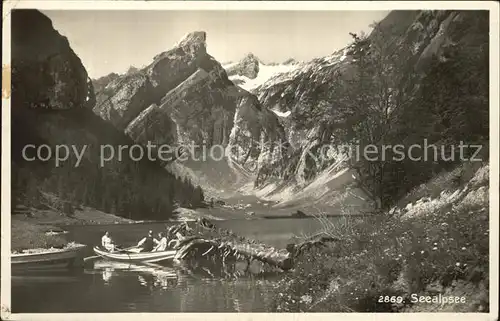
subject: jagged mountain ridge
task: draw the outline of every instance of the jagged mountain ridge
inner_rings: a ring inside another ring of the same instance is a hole
[[[169,144],[177,146],[205,145],[207,147],[222,145],[228,151],[232,151],[232,158],[226,161],[235,162],[245,170],[254,170],[263,163],[263,159],[278,158],[279,151],[274,148],[266,149],[265,145],[273,146],[275,141],[284,141],[284,131],[275,114],[262,107],[256,97],[244,89],[232,83],[221,64],[206,52],[206,32],[198,31],[188,34],[173,48],[156,56],[151,64],[131,75],[122,75],[108,84],[105,89],[97,94],[97,103],[93,109],[95,113],[115,126],[137,142],[145,144],[149,141],[158,144]]]
[[[251,52],[243,57],[239,62],[229,62],[222,65],[228,74],[229,78],[233,83],[250,92],[254,93],[257,88],[274,77],[283,73],[289,72],[297,68],[301,63],[291,58],[282,63],[275,63],[265,62]]]
[[[119,77],[120,77],[120,74],[112,72],[110,74],[100,77],[96,79],[92,79],[93,88],[95,93],[98,93],[105,89],[107,85]]]
[[[237,63],[226,65],[224,67],[227,73],[228,77],[235,75],[244,76],[251,79],[255,79],[258,75],[259,71],[260,60],[252,53],[248,53],[244,58]]]
[[[125,75],[136,74],[139,70],[139,68],[132,66],[130,66],[125,73],[118,73],[112,72],[104,76],[100,77],[96,79],[91,79],[94,89],[94,91],[96,94],[100,92],[106,88],[109,84],[118,78]]]

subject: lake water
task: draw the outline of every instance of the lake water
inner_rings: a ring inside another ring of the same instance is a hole
[[[237,276],[225,273],[218,268],[212,269],[200,267],[194,270],[175,264],[164,267],[131,265],[127,263],[116,263],[98,260],[90,267],[78,272],[57,272],[41,275],[32,275],[12,276],[12,313],[104,312],[263,312],[268,310],[272,301],[274,285],[279,275],[258,276],[247,274]],[[219,227],[227,228],[240,235],[259,240],[277,248],[283,248],[293,236],[313,233],[322,227],[316,219],[292,219],[252,220],[236,219],[232,220],[213,222]],[[69,239],[89,245],[88,256],[92,256],[91,247],[100,243],[100,238],[105,230],[109,231],[117,243],[124,245],[133,245],[150,229],[156,232],[163,230],[166,224],[162,223],[97,226],[73,226],[65,228],[70,232]]]

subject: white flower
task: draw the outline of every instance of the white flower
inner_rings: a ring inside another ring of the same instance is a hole
[[[433,250],[437,250],[437,247],[433,247],[432,251]]]
[[[312,297],[309,295],[304,295],[300,297],[301,301],[302,302],[309,304],[312,302]]]
[[[426,251],[422,250],[421,253],[422,254]]]
[[[457,261],[456,266],[459,267],[460,265],[459,261],[458,263]]]
[[[466,250],[466,247],[462,247],[462,250]]]

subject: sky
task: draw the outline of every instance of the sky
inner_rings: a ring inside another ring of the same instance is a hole
[[[186,34],[193,31],[205,31],[207,35],[207,52],[221,63],[240,60],[250,51],[265,62],[281,62],[290,58],[307,61],[317,57],[326,56],[347,45],[351,39],[349,32],[369,32],[371,24],[384,18],[389,11],[219,11],[126,11],[122,10],[108,11],[59,10],[55,11],[42,10],[52,21],[55,29],[67,37],[73,50],[81,59],[91,78],[97,78],[113,72],[123,73],[131,66],[139,67],[149,64],[157,54],[169,50]]]

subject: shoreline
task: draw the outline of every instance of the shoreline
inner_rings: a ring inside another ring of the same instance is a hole
[[[66,237],[67,231],[64,230],[64,226],[85,225],[122,224],[130,224],[136,222],[131,220],[123,218],[96,210],[91,208],[82,208],[84,209],[75,211],[74,215],[69,216],[48,210],[43,211],[34,209],[30,209],[30,215],[22,214],[11,215],[11,253],[21,253],[27,250],[38,250],[54,248],[63,248],[72,242]]]
[[[236,213],[230,216],[226,214],[221,217],[215,217],[212,211],[220,209],[218,208],[212,208],[208,210],[194,210],[181,208],[176,210],[173,218],[166,220],[133,220],[124,218],[90,208],[84,208],[77,210],[72,216],[61,214],[51,210],[42,210],[30,209],[30,215],[22,214],[16,214],[11,216],[11,249],[12,253],[26,250],[39,249],[62,248],[72,241],[67,238],[65,227],[78,226],[125,226],[137,224],[159,224],[163,223],[168,224],[178,224],[184,222],[193,222],[199,217],[204,217],[213,222],[233,220],[239,221],[248,220],[260,220],[295,219],[299,220],[308,219],[317,219],[317,217],[311,215],[300,217],[289,215],[261,215],[249,216],[242,213]],[[333,214],[325,216],[328,218],[343,217],[347,215],[337,215]],[[224,209],[220,208],[222,213]]]

